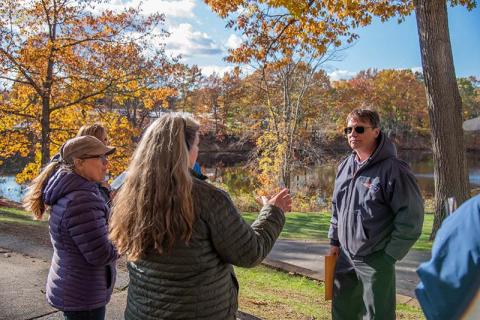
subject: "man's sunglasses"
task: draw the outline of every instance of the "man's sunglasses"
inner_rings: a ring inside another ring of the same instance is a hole
[[[344,131],[345,135],[351,134],[353,131],[354,129],[357,134],[362,134],[364,133],[366,128],[375,128],[373,127],[358,126],[354,127],[348,127],[344,128]]]
[[[106,163],[108,162],[107,157],[106,155],[97,155],[93,156],[86,156],[79,159],[93,159],[98,158],[103,162],[101,163]]]

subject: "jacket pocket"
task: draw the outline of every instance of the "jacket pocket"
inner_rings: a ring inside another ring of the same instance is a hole
[[[354,233],[354,239],[355,239],[362,243],[368,240],[368,236],[365,230],[363,223],[364,218],[363,218],[361,210],[355,210],[354,213],[354,229],[353,227]]]
[[[351,221],[350,231],[346,231],[351,234],[349,245],[350,250],[352,254],[357,254],[362,247],[367,243],[369,239],[364,227],[363,223],[363,219],[361,210],[354,210],[353,213],[350,221]]]

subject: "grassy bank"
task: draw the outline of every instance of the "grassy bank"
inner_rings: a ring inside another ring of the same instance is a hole
[[[235,268],[240,285],[240,289],[239,306],[242,311],[252,314],[263,319],[281,320],[316,319],[331,319],[330,312],[331,309],[330,302],[324,300],[324,288],[323,283],[313,281],[301,276],[293,276],[283,272],[275,271],[263,266],[261,266],[251,269]],[[402,304],[397,304],[397,319],[424,319],[422,311],[417,308]]]
[[[295,212],[287,214],[287,221],[279,238],[288,239],[293,239],[319,241],[328,241],[327,235],[330,222],[330,212],[320,212],[302,213]],[[37,221],[32,219],[32,215],[23,210],[10,208],[4,208],[0,207],[0,223],[12,223],[18,225],[40,226],[47,225],[47,221]],[[433,214],[426,214],[423,227],[423,231],[421,236],[412,249],[431,251],[432,243],[429,239],[433,222]],[[243,218],[250,223],[255,220],[257,213],[243,213]]]
[[[11,208],[0,207],[0,223],[9,223],[25,225],[34,226],[38,226],[47,225],[47,221],[43,221],[33,220],[32,214],[23,210],[19,209]]]
[[[287,214],[287,220],[280,237],[284,239],[294,239],[320,241],[328,241],[328,237],[327,237],[331,216],[329,212],[321,212],[303,213],[293,212]],[[417,250],[424,250],[431,251],[432,243],[429,239],[433,223],[433,214],[425,214],[425,216],[421,238],[416,243],[413,248]],[[250,223],[254,221],[258,213],[244,213],[242,216],[246,221]]]

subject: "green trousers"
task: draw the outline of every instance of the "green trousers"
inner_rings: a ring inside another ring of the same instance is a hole
[[[337,320],[376,319],[383,320],[395,319],[396,296],[395,293],[395,265],[393,259],[388,256],[382,251],[376,252],[369,256],[362,258],[352,258],[345,252],[341,249],[341,253],[337,261],[334,282],[334,289],[332,305],[332,319]]]

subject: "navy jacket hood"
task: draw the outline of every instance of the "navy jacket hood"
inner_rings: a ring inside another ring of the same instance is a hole
[[[375,164],[381,162],[386,159],[391,158],[397,158],[397,151],[395,146],[390,140],[385,138],[384,132],[380,132],[378,139],[378,143],[377,147],[374,152],[370,157],[367,164],[365,164],[365,168]],[[355,156],[352,156],[352,160],[355,160],[356,152],[354,151],[353,153]]]
[[[50,205],[50,206],[56,203],[60,199],[66,195],[74,191],[78,191],[82,190],[89,191],[96,193],[98,192],[98,188],[96,184],[87,180],[74,172],[67,169],[60,169],[53,174],[48,181],[44,189],[43,194],[45,204]]]

